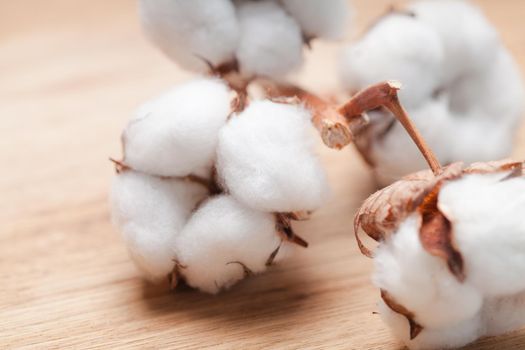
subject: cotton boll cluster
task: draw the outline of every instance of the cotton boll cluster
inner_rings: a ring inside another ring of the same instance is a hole
[[[122,137],[124,157],[122,161],[116,161],[118,173],[114,181],[111,195],[113,219],[122,233],[133,260],[149,279],[156,280],[170,275],[173,284],[182,279],[191,286],[210,293],[216,293],[248,275],[259,273],[291,252],[293,243],[306,246],[306,242],[293,232],[291,221],[302,219],[311,211],[319,207],[327,192],[326,178],[319,162],[315,156],[311,142],[312,134],[311,114],[301,106],[269,101],[254,101],[244,110],[239,110],[234,93],[221,80],[200,78],[177,87],[141,107],[125,129]]]
[[[297,1],[291,0],[221,0],[217,1],[153,0],[140,0],[140,14],[145,31],[155,44],[183,68],[203,72],[209,69],[208,64],[224,74],[238,70],[245,79],[261,76],[282,80],[283,76],[301,66],[304,46],[312,38],[338,39],[342,38],[349,12],[347,1],[343,0],[324,1],[320,0]]]
[[[465,169],[458,164],[452,165],[436,178],[429,173],[412,175],[380,191],[366,201],[356,217],[356,228],[361,228],[380,243],[374,255],[375,269],[373,282],[382,290],[381,315],[396,336],[401,339],[412,349],[439,349],[463,346],[483,336],[501,334],[525,326],[525,283],[521,277],[525,274],[525,220],[521,214],[525,209],[525,163],[506,162],[477,164]]]
[[[393,79],[399,81],[404,85],[399,95],[409,114],[442,163],[484,161],[506,157],[511,151],[514,130],[524,111],[524,90],[519,71],[510,54],[501,42],[495,30],[477,8],[465,1],[453,0],[436,1],[424,0],[413,3],[406,11],[395,11],[379,19],[360,40],[346,48],[342,53],[341,66],[343,84],[350,91],[356,91],[376,82]],[[373,121],[356,142],[359,149],[373,166],[380,184],[388,184],[405,174],[424,168],[424,161],[414,145],[408,145],[408,139],[401,126],[382,121],[391,118],[388,112],[380,110],[374,113]]]

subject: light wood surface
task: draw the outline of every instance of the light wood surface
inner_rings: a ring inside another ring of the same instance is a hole
[[[0,348],[134,348],[237,349],[251,348],[401,349],[375,313],[378,293],[370,283],[371,261],[358,254],[352,234],[351,221],[356,208],[375,189],[369,171],[352,148],[338,152],[320,148],[333,190],[332,201],[309,222],[297,225],[297,231],[311,243],[308,249],[299,251],[296,257],[265,274],[248,280],[217,296],[208,296],[188,289],[169,294],[165,286],[151,286],[141,281],[109,219],[107,197],[112,170],[107,156],[119,156],[119,133],[135,107],[171,85],[190,78],[148,44],[142,36],[136,17],[135,2],[130,0],[19,0],[0,2],[0,272]],[[525,13],[525,0],[484,0],[479,2],[521,64],[525,67],[525,31],[522,18]],[[315,43],[299,81],[320,92],[337,91],[336,56],[338,46]],[[508,349],[525,348],[525,330],[494,339],[484,339],[469,349]],[[385,11],[389,0],[356,0],[358,32],[372,18]],[[521,132],[515,156],[525,157],[525,132]]]

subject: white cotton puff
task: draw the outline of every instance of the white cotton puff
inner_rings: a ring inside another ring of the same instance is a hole
[[[441,40],[434,30],[427,25],[409,16],[401,14],[392,14],[384,18],[379,22],[360,40],[344,49],[340,63],[342,82],[347,89],[355,91],[385,80],[399,80],[403,85],[399,94],[402,102],[408,107],[416,106],[431,95],[439,86],[442,63],[444,56]]]
[[[491,175],[470,175],[458,180],[447,183],[440,192],[438,205],[440,209],[452,223],[453,227],[454,241],[462,255],[464,260],[467,282],[475,287],[486,296],[500,296],[518,293],[525,290],[525,222],[525,217],[521,214],[525,212],[525,179],[517,178],[501,181],[507,173]]]
[[[422,246],[419,237],[420,219],[419,214],[412,214],[387,241],[379,247],[374,258],[375,266],[373,281],[380,288],[387,291],[397,302],[415,314],[415,321],[426,328],[441,328],[473,318],[480,310],[483,298],[479,292],[468,284],[460,283],[449,270],[446,264],[442,259],[429,255]]]
[[[304,210],[313,210],[319,207],[327,195],[328,189],[326,177],[319,161],[313,152],[313,128],[310,121],[311,115],[306,109],[298,106],[267,101],[257,101],[250,104],[246,110],[239,115],[235,115],[221,131],[219,138],[217,170],[222,180],[231,194],[245,204],[253,208],[264,211],[288,212]]]
[[[494,128],[514,129],[524,113],[524,107],[525,93],[519,70],[508,50],[502,47],[498,51],[494,60],[487,66],[482,74],[466,74],[449,87],[450,105],[451,110],[456,113],[458,118],[487,119],[494,121]]]
[[[168,56],[185,69],[204,71],[208,69],[203,59],[216,66],[233,60],[236,48],[238,44],[240,32],[234,7],[230,0],[140,0],[139,4],[141,20],[144,28],[150,39]]]
[[[516,330],[525,327],[525,292],[504,297],[489,298],[485,301],[482,314],[485,327],[485,336],[495,336]]]
[[[453,349],[458,348],[474,341],[481,335],[484,330],[484,325],[482,321],[481,313],[475,314],[472,318],[440,328],[424,328],[415,339],[411,340],[409,336],[410,332],[408,321],[403,315],[394,312],[381,300],[379,304],[379,312],[382,319],[389,327],[393,335],[400,340],[411,350]]]
[[[128,170],[117,175],[113,182],[111,192],[111,204],[113,221],[120,230],[133,260],[146,277],[153,279],[159,279],[169,274],[173,270],[175,255],[174,250],[175,238],[180,232],[194,207],[207,195],[207,191],[202,185],[176,180],[167,180]]]
[[[350,16],[350,8],[347,0],[280,0],[284,7],[295,19],[299,24],[303,32],[307,37],[333,39],[341,39],[344,34],[346,24]]]
[[[231,111],[230,103],[231,99],[229,90],[223,82],[213,79],[198,79],[177,87],[141,107],[135,118],[130,121],[123,134],[124,152],[124,162],[133,169],[160,176],[185,176],[198,170],[211,165],[214,159],[219,130],[225,123]]]
[[[487,161],[505,158],[511,151],[513,143],[512,131],[508,127],[503,124],[498,124],[497,120],[462,118],[460,117],[455,118],[454,127],[447,136],[446,140],[455,140],[449,144],[450,159],[456,161],[463,161],[467,163],[482,161]]]
[[[451,83],[456,79],[468,72],[478,72],[485,69],[496,57],[501,44],[497,32],[484,16],[480,9],[466,1],[456,0],[425,0],[412,3],[409,9],[415,13],[417,20],[426,23],[433,28],[440,36],[445,49],[445,68],[443,72],[445,83]]]
[[[275,219],[272,214],[259,212],[246,207],[230,196],[222,195],[211,199],[205,203],[194,213],[181,234],[176,239],[176,249],[180,262],[184,266],[180,271],[189,285],[209,293],[218,293],[221,289],[229,287],[244,277],[244,271],[241,263],[254,273],[259,273],[266,269],[266,262],[273,251],[281,244],[281,240],[276,232]],[[275,258],[279,259],[279,252]]]
[[[247,76],[265,76],[275,79],[282,80],[285,75],[298,68],[302,63],[303,40],[299,26],[275,1],[265,0],[261,1],[248,1],[240,3],[238,7],[238,15],[241,34],[240,40],[236,55],[240,66],[241,73]]]

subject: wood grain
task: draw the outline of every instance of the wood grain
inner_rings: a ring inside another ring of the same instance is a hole
[[[0,2],[0,194],[0,348],[141,348],[230,349],[234,348],[333,349],[401,349],[375,314],[378,293],[368,281],[372,262],[358,253],[351,231],[352,216],[358,206],[374,188],[370,173],[353,149],[336,152],[319,147],[333,188],[332,201],[308,223],[302,223],[296,228],[311,244],[308,249],[299,251],[295,258],[263,275],[245,281],[230,291],[214,297],[187,290],[169,294],[165,286],[151,286],[141,281],[109,219],[106,197],[113,169],[106,158],[119,155],[119,132],[137,105],[168,87],[190,77],[168,61],[143,39],[136,18],[135,2],[128,0],[19,0]],[[525,65],[525,40],[522,18],[525,11],[525,2],[518,0],[492,1],[478,1],[501,32],[503,39],[515,54],[521,65]],[[338,45],[316,43],[298,80],[317,91],[337,92],[336,56]],[[494,339],[484,339],[469,349],[525,349],[525,330]],[[355,0],[359,15],[356,25],[358,32],[372,18],[385,11],[389,0]],[[525,134],[521,131],[515,156],[525,157]]]

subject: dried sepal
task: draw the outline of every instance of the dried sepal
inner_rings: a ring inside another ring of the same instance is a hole
[[[279,213],[275,214],[276,220],[276,230],[279,235],[284,239],[290,242],[298,245],[305,248],[308,247],[308,243],[304,239],[297,235],[295,233],[291,225],[290,218],[285,214]]]
[[[312,212],[310,211],[297,211],[295,212],[287,213],[284,215],[288,216],[289,219],[295,221],[305,221],[310,219],[312,214]]]
[[[172,271],[168,276],[168,281],[170,290],[175,290],[180,283],[180,282],[184,281],[183,273],[180,271],[186,268],[186,266],[180,263],[178,260],[174,259],[174,266]]]
[[[421,216],[421,225],[419,231],[419,235],[420,241],[425,251],[432,255],[443,259],[446,263],[450,271],[460,282],[464,281],[466,277],[464,271],[464,263],[463,256],[454,244],[452,222],[438,209],[438,197],[441,186],[445,180],[441,180],[425,197],[419,206],[418,211]]]
[[[501,172],[510,171],[513,177],[518,177],[523,175],[523,171],[525,168],[525,162],[517,162],[511,159],[504,159],[504,160],[488,162],[480,162],[471,164],[471,165],[463,170],[463,174],[484,174]]]
[[[114,165],[116,174],[119,174],[124,171],[132,169],[122,161],[121,160],[117,160],[111,157],[109,157],[109,161],[113,163]]]
[[[461,174],[461,163],[455,163],[443,169],[442,173],[436,177],[429,171],[423,171],[406,176],[401,180],[383,189],[376,192],[367,199],[360,208],[355,217],[354,224],[354,232],[358,241],[359,248],[363,254],[370,257],[374,254],[364,246],[358,236],[359,229],[362,228],[367,235],[376,241],[381,241],[385,239],[396,230],[400,223],[420,206],[426,196],[437,184],[446,179],[455,178]]]
[[[381,297],[385,304],[393,311],[405,317],[409,323],[410,333],[410,339],[412,340],[418,336],[424,328],[419,324],[415,321],[415,317],[414,313],[410,311],[402,305],[397,302],[386,290],[381,290]]]
[[[273,263],[277,255],[280,250],[281,246],[283,242],[282,239],[281,241],[275,250],[273,251],[272,252],[268,258],[265,263],[265,267],[266,265],[267,267],[273,265]]]
[[[242,270],[243,270],[244,278],[246,278],[254,275],[253,271],[246,266],[247,265],[239,261],[232,261],[225,264],[227,265],[236,264],[240,266],[241,266]]]

